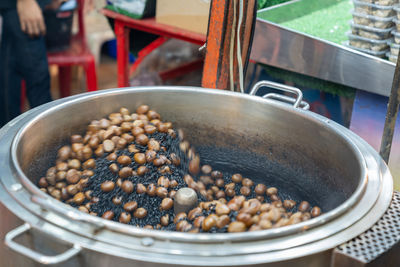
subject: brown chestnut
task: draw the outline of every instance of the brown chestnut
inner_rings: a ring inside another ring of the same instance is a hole
[[[257,195],[264,195],[267,189],[267,187],[263,184],[257,184],[254,190]]]
[[[115,183],[112,181],[104,181],[101,185],[101,190],[104,192],[109,192],[113,190],[115,186]]]
[[[143,218],[147,216],[147,211],[146,209],[141,207],[141,208],[136,209],[134,213],[134,217],[139,218],[139,219]]]
[[[118,163],[124,166],[126,166],[130,164],[132,162],[130,157],[126,155],[122,155],[118,157],[117,160]]]
[[[126,180],[122,182],[121,188],[124,192],[129,194],[133,192],[134,188],[134,184],[130,181],[128,180]]]
[[[233,174],[231,178],[234,183],[241,183],[243,179],[242,175],[240,174]]]
[[[138,205],[136,201],[132,201],[125,203],[123,207],[125,211],[130,212],[134,211],[135,210],[136,210]]]
[[[119,176],[124,179],[129,177],[132,176],[133,172],[132,173],[132,168],[128,167],[123,167],[119,172]]]
[[[130,214],[126,212],[122,212],[120,215],[119,220],[119,222],[127,224],[128,223],[131,221],[131,216]]]
[[[107,211],[103,213],[102,217],[103,219],[112,220],[114,216],[114,212],[112,211]]]
[[[139,183],[138,185],[137,183],[136,189],[136,193],[141,194],[147,193],[146,192],[146,186],[142,185],[144,184]]]
[[[172,199],[170,198],[164,198],[161,203],[160,206],[161,210],[170,210],[173,206],[174,203]]]
[[[147,144],[149,140],[147,136],[144,134],[140,134],[136,136],[136,143],[143,146]]]

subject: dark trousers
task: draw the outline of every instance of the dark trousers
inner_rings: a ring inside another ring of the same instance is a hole
[[[19,19],[16,9],[7,9],[5,10],[0,10],[3,20],[0,55],[0,127],[21,113],[20,107],[21,93],[21,81],[25,79],[26,87],[26,93],[29,103],[32,108],[51,101],[50,88],[50,82],[45,41],[44,37],[31,38],[21,30]]]

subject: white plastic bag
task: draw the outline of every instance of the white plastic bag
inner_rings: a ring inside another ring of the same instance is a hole
[[[146,0],[110,0],[110,1],[114,7],[119,8],[130,13],[140,16],[142,16],[143,13],[145,8],[146,2]]]

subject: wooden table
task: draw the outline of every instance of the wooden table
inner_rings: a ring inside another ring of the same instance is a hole
[[[108,18],[114,19],[115,23],[115,31],[117,42],[117,57],[118,79],[118,87],[125,87],[129,86],[129,60],[128,60],[130,44],[129,43],[129,33],[131,29],[142,31],[168,38],[172,38],[181,40],[200,45],[203,45],[206,41],[206,36],[202,34],[197,33],[164,24],[157,23],[154,17],[142,19],[141,20],[135,19],[129,17],[107,9],[102,9],[101,12]],[[147,52],[152,51],[152,49],[147,49]],[[187,68],[180,68],[182,69],[188,69]],[[149,53],[145,53],[146,56]]]

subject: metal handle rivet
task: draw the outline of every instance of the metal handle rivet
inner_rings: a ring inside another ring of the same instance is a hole
[[[20,183],[16,183],[16,184],[11,185],[11,190],[14,191],[18,191],[22,189],[22,185]]]
[[[144,246],[152,246],[154,243],[154,239],[149,237],[145,237],[147,238],[143,238],[141,241],[141,244]]]

